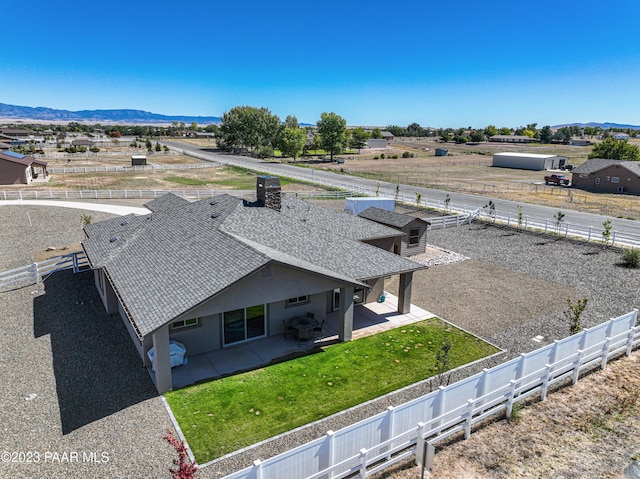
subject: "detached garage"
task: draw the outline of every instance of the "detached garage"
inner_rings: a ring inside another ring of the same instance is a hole
[[[498,167],[532,170],[550,170],[559,169],[568,163],[568,157],[553,155],[525,153],[496,153],[493,157],[493,162],[492,166]]]

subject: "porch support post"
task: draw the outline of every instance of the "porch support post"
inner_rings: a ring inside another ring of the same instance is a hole
[[[397,312],[403,314],[410,313],[411,299],[412,278],[413,272],[408,272],[400,274],[399,283],[398,306]]]
[[[161,394],[172,389],[172,378],[170,361],[169,338],[168,327],[164,327],[152,334],[154,353],[154,360],[156,387],[159,393]]]
[[[340,288],[339,315],[339,341],[343,342],[352,340],[353,324],[353,310],[354,304],[353,300],[354,292],[354,287],[350,285]]]

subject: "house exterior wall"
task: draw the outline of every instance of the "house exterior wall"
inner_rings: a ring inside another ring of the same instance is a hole
[[[199,318],[199,322],[197,326],[181,329],[173,329],[170,324],[169,331],[170,339],[183,343],[187,350],[187,354],[198,354],[222,348],[221,319],[221,313],[208,316]]]
[[[30,175],[28,175],[29,166],[13,162],[0,159],[0,184],[10,185],[11,184],[29,184],[31,179]]]
[[[427,226],[423,221],[415,220],[410,223],[401,230],[405,233],[401,240],[401,248],[400,252],[401,256],[406,257],[424,253],[426,252],[427,236]],[[409,245],[410,230],[418,228],[419,230],[419,242],[414,245]]]
[[[599,171],[588,174],[580,174],[574,173],[572,176],[572,185],[573,187],[590,191],[597,191],[611,193],[615,193],[640,194],[640,178],[629,170],[619,165],[612,165]],[[616,182],[616,178],[620,179]],[[622,191],[618,190],[622,187]]]
[[[108,314],[115,313],[119,309],[117,297],[110,283],[106,277],[102,268],[94,270],[94,281],[97,289],[106,311]]]

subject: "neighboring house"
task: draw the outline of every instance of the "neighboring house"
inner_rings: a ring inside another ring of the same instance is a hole
[[[385,209],[374,207],[369,207],[358,215],[361,217],[398,230],[403,233],[400,248],[395,247],[394,252],[404,257],[425,253],[426,247],[427,230],[430,224],[429,222],[423,219],[390,211]]]
[[[32,181],[40,176],[43,179],[47,177],[47,163],[36,159],[30,156],[26,156],[12,151],[4,151],[0,153],[0,184],[8,185],[15,184],[30,184]]]
[[[511,168],[531,170],[548,170],[559,169],[565,166],[568,162],[568,157],[555,155],[541,154],[510,152],[494,153],[492,166],[497,167]]]
[[[25,129],[9,128],[0,128],[0,134],[10,137],[13,139],[29,139],[33,132],[29,130]]]
[[[627,140],[630,138],[628,134],[624,133],[618,133],[612,136],[614,139],[621,140]]]
[[[410,308],[412,273],[425,267],[392,253],[401,236],[400,232],[364,219],[326,209],[298,199],[281,196],[279,179],[271,177],[259,177],[256,202],[250,202],[225,194],[192,203],[169,193],[147,204],[152,213],[146,216],[125,216],[85,226],[86,238],[82,244],[94,273],[97,288],[107,311],[120,313],[145,366],[151,367],[147,352],[154,347],[154,381],[159,393],[173,388],[168,341],[175,340],[185,345],[189,354],[199,354],[283,333],[283,321],[311,311],[320,322],[329,311],[338,310],[340,341],[352,339],[354,303],[375,301],[384,290],[384,277],[399,275],[398,312],[408,312]]]
[[[1,139],[0,142],[0,150],[8,150],[12,147],[7,143],[1,142]]]
[[[489,141],[495,142],[512,143],[532,143],[540,141],[538,140],[527,136],[519,135],[494,135],[489,138]]]
[[[640,162],[594,158],[589,160],[577,167],[572,172],[572,186],[576,188],[592,191],[606,192],[611,193],[619,193],[640,194]]]
[[[395,137],[391,132],[384,130],[386,131],[381,131],[382,140],[383,139],[387,141],[387,142],[392,141],[396,138]]]

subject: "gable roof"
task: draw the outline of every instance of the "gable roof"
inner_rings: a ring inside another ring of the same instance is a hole
[[[372,206],[361,212],[358,216],[373,221],[397,228],[403,228],[413,222],[418,221],[428,225],[429,222],[420,218],[402,214],[376,207]]]
[[[38,165],[46,166],[48,164],[33,157],[24,155],[11,151],[5,151],[0,153],[0,159],[7,161],[24,165],[29,166],[34,163]]]
[[[422,265],[340,234],[265,207],[253,207],[239,199],[226,194],[179,206],[175,199],[166,199],[165,206],[144,217],[126,216],[86,226],[83,246],[92,268],[104,268],[110,281],[125,307],[130,320],[140,337],[147,335],[252,273],[273,261],[356,285],[367,279],[423,269]]]
[[[571,171],[574,174],[592,174],[614,165],[618,165],[624,168],[636,176],[640,176],[640,162],[634,161],[629,161],[595,158],[591,158]]]
[[[143,205],[153,212],[163,211],[178,207],[178,208],[184,206],[189,203],[189,201],[172,193],[167,193]]]

